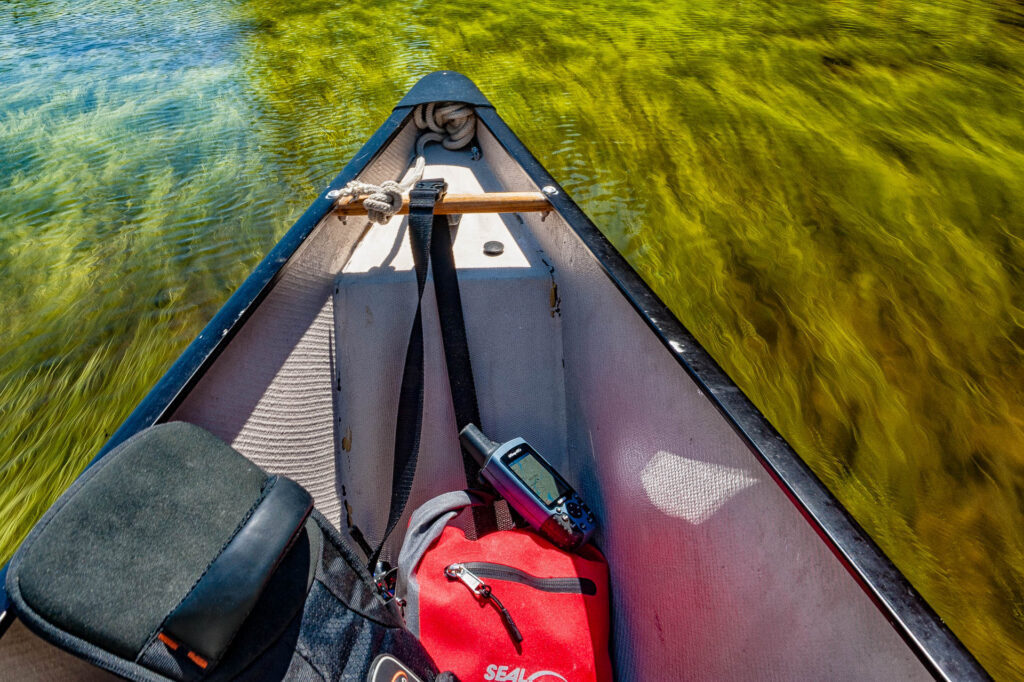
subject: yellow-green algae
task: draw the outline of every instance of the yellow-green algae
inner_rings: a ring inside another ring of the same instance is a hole
[[[996,678],[1016,678],[1024,662],[1024,8],[1013,1],[912,2],[899,0],[590,3],[582,6],[524,1],[333,3],[226,2],[80,3],[13,2],[0,7],[0,485],[0,546],[4,557],[266,251],[419,77],[440,67],[460,70],[475,80],[517,132],[852,512]]]

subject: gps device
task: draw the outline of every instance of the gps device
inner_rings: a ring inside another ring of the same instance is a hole
[[[571,550],[580,547],[590,539],[596,526],[595,516],[569,484],[521,437],[500,444],[492,441],[473,424],[469,424],[460,432],[460,442],[481,466],[481,476],[495,488],[504,499],[535,529],[557,546]]]

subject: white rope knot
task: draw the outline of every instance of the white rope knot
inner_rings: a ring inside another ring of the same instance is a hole
[[[388,179],[379,185],[353,180],[341,189],[329,191],[326,195],[328,199],[337,200],[347,197],[357,200],[361,198],[369,220],[379,224],[384,224],[401,209],[403,202],[403,195],[409,191],[415,183],[421,179],[425,168],[425,158],[420,156],[399,183]]]
[[[328,192],[326,197],[335,201],[349,196],[353,201],[361,198],[369,220],[379,224],[385,223],[402,208],[404,195],[422,178],[425,166],[424,147],[431,142],[440,142],[446,149],[457,150],[467,145],[474,137],[476,130],[476,117],[473,107],[462,103],[443,102],[423,104],[416,107],[413,113],[414,122],[418,129],[424,132],[419,135],[416,144],[417,157],[414,165],[399,182],[388,180],[378,185],[352,180],[343,188]]]
[[[370,221],[383,224],[401,208],[403,201],[403,189],[397,182],[388,180],[382,183],[379,188],[363,200],[363,205]]]

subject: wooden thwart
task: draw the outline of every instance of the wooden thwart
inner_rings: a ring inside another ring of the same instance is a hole
[[[545,194],[538,192],[496,192],[477,194],[448,194],[435,205],[435,214],[502,213],[531,212],[545,212],[553,209]],[[335,206],[334,212],[339,215],[366,215],[361,199],[355,200],[348,199]],[[398,215],[408,215],[408,198],[405,197]]]

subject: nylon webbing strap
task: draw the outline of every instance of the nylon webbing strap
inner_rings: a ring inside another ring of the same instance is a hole
[[[414,481],[422,428],[424,385],[424,346],[422,316],[422,301],[429,264],[433,258],[434,285],[448,376],[458,430],[470,422],[480,425],[479,415],[447,216],[434,216],[434,207],[445,191],[444,180],[423,180],[410,191],[408,226],[417,285],[417,305],[405,358],[396,425],[391,497],[387,524],[379,545],[369,558],[369,569],[373,572],[384,545],[403,514]],[[493,508],[473,508],[474,527],[478,536],[497,528]],[[479,467],[473,458],[462,450],[463,465],[468,487],[479,487]]]
[[[428,269],[434,205],[446,189],[443,181],[421,181],[410,191],[409,234],[418,293],[416,310],[407,348],[401,384],[395,434],[391,497],[388,518],[384,533],[378,546],[369,558],[369,569],[373,574],[378,559],[386,541],[402,516],[413,484],[422,428],[422,416],[424,385],[424,345],[421,307]]]
[[[470,423],[481,425],[461,300],[453,252],[450,230],[446,217],[436,216],[433,223],[433,231],[430,250],[434,285],[448,377],[458,432]],[[493,505],[472,507],[474,528],[477,538],[498,528]],[[467,487],[474,488],[481,486],[479,478],[480,468],[475,459],[460,446]]]
[[[430,256],[443,344],[457,428],[460,432],[469,422],[480,426],[480,419],[475,386],[471,365],[460,294],[455,267],[450,232],[445,217],[437,217],[432,235]],[[475,461],[470,457],[465,460],[467,473],[473,469],[480,470]]]

